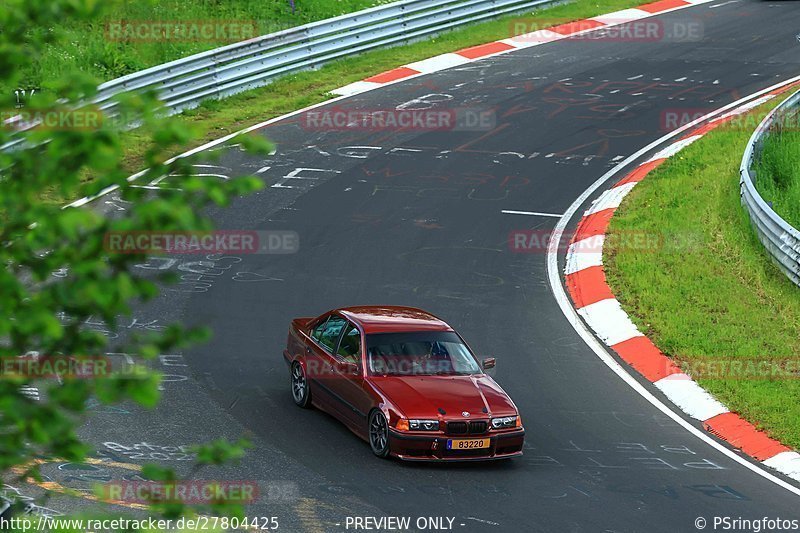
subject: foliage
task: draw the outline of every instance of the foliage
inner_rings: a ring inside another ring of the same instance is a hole
[[[191,175],[193,158],[168,159],[193,139],[193,132],[177,119],[165,116],[153,94],[129,94],[119,101],[124,117],[141,121],[151,134],[142,160],[149,169],[139,178],[142,183],[170,173],[184,175],[180,190],[151,191],[133,187],[123,166],[123,148],[117,121],[104,120],[95,127],[76,127],[74,122],[51,127],[44,124],[21,133],[8,127],[0,128],[0,145],[22,137],[24,144],[0,152],[0,260],[5,266],[0,277],[0,363],[12,362],[28,352],[85,359],[112,351],[136,354],[139,362],[208,337],[209,332],[173,324],[164,331],[126,338],[123,346],[110,346],[108,336],[84,326],[89,317],[102,320],[108,330],[113,331],[121,317],[130,316],[133,306],[154,298],[168,278],[142,279],[132,267],[145,259],[142,254],[116,254],[104,248],[104,236],[113,231],[194,231],[211,229],[211,223],[200,212],[205,205],[227,205],[233,197],[257,190],[262,184],[255,176],[211,182]],[[6,480],[11,472],[23,472],[20,477],[37,476],[36,461],[58,458],[76,463],[85,459],[92,449],[77,436],[76,430],[86,417],[85,404],[93,397],[105,403],[132,400],[148,407],[157,404],[159,376],[145,372],[116,372],[98,379],[43,379],[38,385],[47,389],[42,401],[33,401],[19,390],[31,377],[0,373],[0,472]],[[6,1],[0,13],[0,84],[16,84],[47,46],[58,46],[57,35],[49,29],[58,24],[89,23],[99,17],[99,4],[93,0]],[[35,94],[26,109],[36,113],[73,117],[97,112],[83,103],[94,94],[98,80],[80,72],[67,72],[53,83],[53,92]],[[41,201],[42,195],[53,191],[63,199],[95,195],[111,187],[118,187],[123,198],[131,201],[130,208],[111,219],[92,208],[65,208]],[[203,465],[241,456],[242,446],[215,443],[197,449]],[[259,135],[236,139],[247,149],[266,154],[272,147]],[[13,95],[4,95],[0,109],[13,109]],[[89,169],[96,179],[84,184],[79,177]],[[57,278],[53,272],[67,273]]]

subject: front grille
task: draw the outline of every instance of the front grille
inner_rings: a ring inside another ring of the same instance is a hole
[[[465,434],[476,435],[485,434],[488,430],[488,421],[482,420],[477,420],[473,421],[452,421],[447,423],[447,433],[453,435],[463,435]]]
[[[488,429],[488,421],[471,421],[469,424],[469,434],[479,434],[486,433]]]
[[[456,421],[452,422],[447,422],[447,433],[450,434],[457,435],[466,434],[468,431],[468,426],[467,422],[461,421]]]

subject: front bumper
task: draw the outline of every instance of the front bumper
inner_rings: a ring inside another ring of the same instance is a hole
[[[498,433],[489,433],[484,435],[450,436],[440,434],[432,435],[426,435],[417,433],[409,434],[390,428],[389,435],[390,454],[402,460],[411,461],[483,461],[503,459],[521,456],[523,452],[524,437],[525,433],[524,429]],[[447,440],[454,438],[490,438],[490,448],[470,450],[447,450]]]

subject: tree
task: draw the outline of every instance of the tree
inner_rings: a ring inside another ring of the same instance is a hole
[[[227,205],[233,197],[259,189],[261,181],[251,176],[220,182],[191,177],[193,157],[166,161],[194,138],[191,131],[177,118],[166,116],[154,94],[128,94],[118,100],[121,117],[141,123],[144,131],[151,132],[142,183],[172,173],[183,175],[180,190],[151,191],[132,187],[124,168],[119,121],[106,118],[96,125],[77,125],[76,118],[98,112],[89,102],[99,81],[77,71],[52,82],[52,90],[36,93],[26,104],[24,111],[40,117],[66,117],[19,133],[14,127],[0,127],[0,146],[21,138],[23,143],[0,152],[0,258],[5,268],[0,273],[0,364],[17,365],[22,354],[36,352],[41,357],[95,358],[109,351],[109,338],[84,326],[89,317],[99,318],[112,331],[120,318],[131,314],[132,305],[154,298],[167,277],[147,281],[131,269],[146,258],[143,253],[119,254],[105,248],[104,237],[112,232],[136,231],[207,231],[213,226],[201,213],[204,205]],[[12,471],[23,470],[22,477],[38,477],[35,459],[61,458],[75,463],[84,460],[92,449],[76,435],[76,429],[86,417],[86,403],[91,397],[107,404],[129,399],[150,407],[158,401],[158,375],[146,371],[116,373],[96,379],[79,379],[63,374],[47,381],[47,394],[42,401],[33,401],[19,389],[32,378],[16,372],[0,372],[0,475],[7,479]],[[97,18],[102,3],[91,0],[6,0],[0,14],[0,85],[19,86],[25,66],[36,60],[44,44],[58,39],[56,22]],[[144,360],[207,338],[209,332],[173,324],[161,332],[136,337],[113,350],[123,350]],[[95,195],[115,185],[125,199],[132,201],[130,209],[112,220],[91,208],[67,208],[46,198],[73,199]],[[198,464],[213,464],[242,456],[242,446],[217,442],[198,448]],[[235,140],[250,151],[269,152],[270,144],[256,135]],[[13,93],[0,98],[3,120],[15,115]],[[175,479],[171,472],[150,465],[144,474],[159,480]],[[182,505],[156,505],[156,510],[174,517],[183,511]],[[215,511],[231,511],[222,501]]]

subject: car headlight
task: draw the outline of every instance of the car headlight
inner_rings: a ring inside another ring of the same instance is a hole
[[[517,423],[518,416],[511,416],[509,417],[493,418],[491,422],[493,429],[499,429],[515,427]]]
[[[415,431],[437,431],[439,428],[439,420],[432,420],[410,419],[409,422],[409,429]]]

